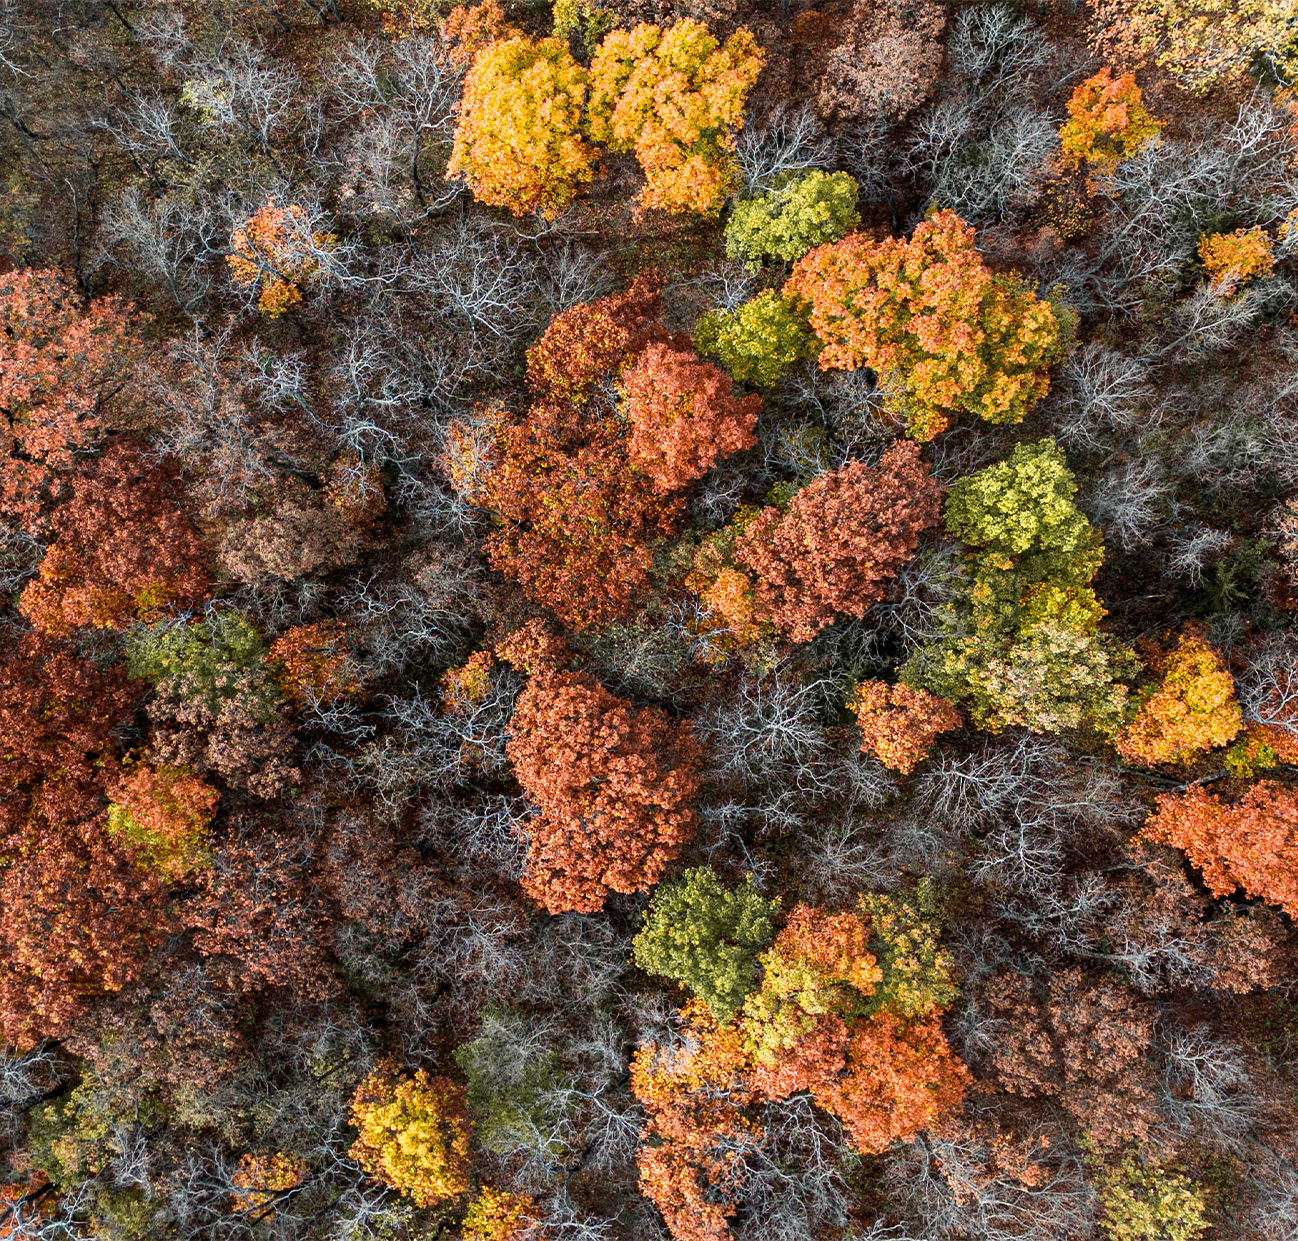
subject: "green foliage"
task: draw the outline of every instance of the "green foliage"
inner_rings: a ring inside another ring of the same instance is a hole
[[[252,694],[263,718],[268,720],[283,697],[267,675],[265,660],[269,650],[259,631],[239,613],[224,611],[213,614],[204,621],[186,625],[165,622],[132,630],[127,637],[127,674],[182,693],[187,700],[198,699],[215,712],[222,702]]]
[[[789,302],[772,290],[764,290],[733,313],[715,309],[702,315],[695,328],[694,343],[699,352],[716,357],[735,379],[761,386],[771,386],[791,364],[815,354],[816,342],[805,317],[794,310]]]
[[[1128,1155],[1119,1167],[1107,1173],[1101,1183],[1102,1212],[1099,1225],[1111,1241],[1195,1241],[1209,1228],[1202,1190],[1186,1177],[1166,1170],[1156,1163],[1142,1163]]]
[[[862,895],[859,904],[862,914],[868,915],[873,935],[870,947],[884,975],[870,998],[869,1013],[887,1010],[911,1020],[946,1010],[958,994],[951,977],[952,956],[940,943],[939,892],[931,879],[923,878],[912,892]]]
[[[522,1017],[511,1010],[491,1006],[484,1010],[482,1034],[474,1041],[456,1048],[453,1056],[467,1079],[466,1101],[475,1121],[475,1141],[482,1149],[505,1155],[524,1149],[551,1157],[565,1150],[567,1133],[566,1105],[569,1093],[558,1056],[541,1045]]]
[[[646,915],[644,927],[634,941],[635,962],[641,969],[681,982],[706,1003],[719,1023],[728,1024],[752,987],[755,956],[770,943],[774,933],[770,919],[780,902],[764,899],[747,880],[732,892],[725,889],[710,868],[702,867],[687,871],[679,882],[659,888]]]
[[[948,635],[917,652],[903,669],[903,679],[952,700],[967,700],[974,722],[995,732],[1010,726],[1053,733],[1088,725],[1110,735],[1124,723],[1128,691],[1121,681],[1136,671],[1134,654],[1097,629],[1104,612],[1090,585],[1104,558],[1099,536],[1073,502],[1077,485],[1063,455],[1051,439],[1033,444],[1019,444],[1009,458],[951,485],[945,511],[947,531],[980,551],[966,565],[966,589],[947,613]]]
[[[856,209],[857,183],[847,174],[813,170],[803,174],[787,173],[767,192],[735,202],[725,235],[727,256],[747,261],[751,270],[757,269],[763,256],[772,256],[792,263],[816,246],[838,240],[861,221]]]

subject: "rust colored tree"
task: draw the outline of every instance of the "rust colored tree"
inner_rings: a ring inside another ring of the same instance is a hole
[[[1158,796],[1156,813],[1146,821],[1141,834],[1148,840],[1182,849],[1192,864],[1202,873],[1205,885],[1216,896],[1227,896],[1237,888],[1278,906],[1291,916],[1298,916],[1298,794],[1273,781],[1260,781],[1236,804],[1227,806],[1201,786]]]
[[[299,703],[332,701],[353,695],[359,691],[360,685],[349,657],[345,621],[330,620],[289,629],[271,644],[267,659],[276,683],[289,701]]]
[[[960,711],[949,701],[922,689],[913,689],[903,684],[890,685],[881,681],[871,680],[860,683],[845,705],[855,714],[862,733],[862,752],[872,754],[887,766],[907,775],[926,757],[933,742],[939,734],[959,727],[962,721]]]
[[[736,559],[757,574],[759,610],[795,641],[808,641],[840,613],[860,618],[882,595],[884,585],[915,552],[920,531],[939,522],[942,487],[933,480],[914,443],[900,441],[889,448],[876,468],[855,461],[816,480],[794,496],[786,512],[769,507],[745,527],[737,542]]]
[[[624,378],[623,384],[632,431],[628,448],[631,464],[647,473],[663,493],[676,490],[707,473],[721,458],[756,444],[754,430],[762,399],[756,395],[740,398],[733,396],[733,381],[724,371],[699,359],[692,350],[682,350],[663,344],[650,344]]]
[[[4,438],[0,463],[0,510],[29,519],[47,503],[57,473],[72,466],[77,454],[94,445],[113,422],[114,408],[120,404],[140,346],[126,305],[114,298],[101,298],[85,307],[62,276],[51,269],[0,274],[0,433]]]
[[[38,577],[24,589],[19,607],[36,628],[55,636],[67,636],[80,626],[123,629],[133,620],[155,621],[166,613],[195,606],[206,596],[208,585],[204,544],[181,506],[175,469],[148,465],[131,446],[117,444],[74,481],[72,498],[53,513],[50,524],[55,540],[42,561]]]
[[[699,790],[699,750],[687,726],[674,724],[656,708],[636,709],[583,674],[559,672],[534,676],[518,699],[507,749],[517,779],[540,811],[529,827],[530,845],[524,891],[551,913],[599,911],[610,891],[628,893],[650,889],[696,831],[697,819],[693,804]]]

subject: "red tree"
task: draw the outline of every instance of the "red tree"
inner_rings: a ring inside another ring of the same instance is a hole
[[[140,345],[129,320],[128,307],[113,297],[94,301],[86,308],[61,275],[50,269],[0,274],[0,437],[4,438],[0,463],[0,509],[26,518],[36,514],[48,499],[54,473],[71,466],[77,453],[94,444],[106,428],[106,416],[121,393]]]
[[[1259,781],[1237,805],[1225,805],[1199,785],[1182,792],[1159,795],[1157,812],[1146,822],[1141,832],[1147,839],[1182,849],[1195,867],[1201,871],[1207,888],[1217,896],[1227,896],[1240,886],[1248,894],[1280,906],[1288,914],[1298,917],[1298,794],[1275,782]]]
[[[698,359],[694,352],[656,343],[649,345],[623,379],[632,431],[628,452],[633,465],[649,474],[662,492],[675,491],[707,473],[722,457],[756,444],[754,430],[762,402],[757,395],[734,398],[732,379],[722,370]]]
[[[915,443],[899,441],[886,451],[879,466],[871,468],[855,461],[814,481],[796,495],[785,512],[768,508],[745,527],[737,542],[736,559],[758,574],[757,596],[761,610],[795,641],[808,641],[841,613],[861,618],[869,606],[882,597],[884,583],[915,553],[919,532],[939,521],[942,487],[932,479]]]
[[[676,726],[658,709],[635,709],[583,674],[559,672],[534,676],[519,698],[511,724],[507,751],[518,780],[540,809],[530,828],[530,849],[523,890],[551,913],[599,911],[610,891],[629,893],[651,888],[697,828],[693,804],[699,789],[699,751],[687,726]]]
[[[19,608],[39,630],[63,637],[79,626],[123,629],[133,619],[153,620],[166,611],[193,607],[206,596],[208,585],[203,542],[180,506],[175,470],[150,466],[128,445],[114,445],[93,466],[74,480],[72,498],[56,510],[50,523],[55,539],[40,566],[39,576],[24,589]]]

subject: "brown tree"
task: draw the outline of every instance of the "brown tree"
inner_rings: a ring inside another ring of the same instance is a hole
[[[647,473],[663,493],[677,490],[706,473],[723,457],[756,444],[754,430],[762,399],[755,395],[736,399],[731,378],[717,367],[699,360],[692,350],[683,350],[662,344],[650,344],[622,380],[633,431],[628,448],[631,464]]]
[[[56,510],[49,521],[55,540],[41,563],[39,576],[24,589],[19,606],[35,627],[51,635],[64,636],[81,626],[122,629],[135,619],[151,621],[168,612],[195,607],[207,595],[206,549],[181,506],[175,468],[150,466],[132,446],[116,444],[74,480],[72,498]]]
[[[687,725],[675,725],[656,708],[636,709],[583,674],[557,672],[534,676],[519,698],[511,724],[507,751],[519,782],[540,810],[529,829],[529,855],[523,890],[551,913],[599,911],[610,891],[629,893],[650,889],[696,831],[697,819],[693,804],[699,790],[699,750]]]
[[[785,512],[768,508],[744,528],[736,547],[736,559],[757,574],[759,607],[782,631],[797,641],[808,641],[840,613],[860,618],[882,595],[884,585],[916,551],[919,533],[939,520],[942,487],[932,479],[915,443],[900,441],[889,448],[876,468],[855,461],[814,481],[796,495]]]
[[[49,269],[0,274],[0,433],[4,438],[0,467],[0,510],[30,518],[48,499],[56,472],[71,467],[78,452],[94,444],[111,425],[113,408],[119,401],[140,347],[126,306],[115,298],[98,299],[85,308],[61,274]]]

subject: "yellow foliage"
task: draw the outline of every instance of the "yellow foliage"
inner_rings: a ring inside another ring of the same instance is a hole
[[[535,1204],[525,1195],[510,1193],[484,1186],[470,1204],[462,1224],[462,1230],[465,1241],[513,1241],[530,1225],[529,1215]]]
[[[562,42],[552,38],[535,41],[520,37],[494,42],[477,54],[467,78],[448,174],[464,176],[476,199],[488,205],[503,207],[518,215],[535,209],[551,219],[571,203],[577,183],[592,180],[596,152],[580,135],[579,126],[587,88],[587,75]]]
[[[368,1174],[425,1207],[462,1195],[470,1188],[469,1142],[471,1129],[464,1108],[464,1090],[445,1077],[430,1077],[422,1068],[413,1077],[399,1080],[388,1066],[380,1066],[363,1081],[353,1096],[350,1118],[359,1135],[349,1152]]]
[[[666,31],[648,23],[607,35],[591,63],[590,135],[619,151],[634,151],[647,178],[639,200],[646,207],[717,214],[736,183],[733,130],[741,126],[746,98],[761,69],[765,57],[748,29],[737,30],[722,46],[698,21],[683,19]]]
[[[1133,75],[1128,73],[1115,79],[1107,66],[1076,88],[1067,105],[1070,118],[1061,129],[1060,138],[1065,160],[1075,167],[1085,162],[1100,172],[1111,172],[1121,160],[1132,156],[1161,133],[1162,123],[1154,119],[1144,106]]]
[[[1269,274],[1275,266],[1271,239],[1261,227],[1238,229],[1231,233],[1207,234],[1200,238],[1198,253],[1210,277],[1224,295],[1230,296],[1242,285],[1255,277]]]
[[[270,318],[278,317],[302,299],[302,286],[319,277],[321,255],[333,250],[338,242],[335,235],[310,229],[304,209],[297,204],[279,208],[271,196],[265,205],[236,228],[232,236],[232,253],[226,256],[234,281],[248,287],[260,286],[258,308]]]

